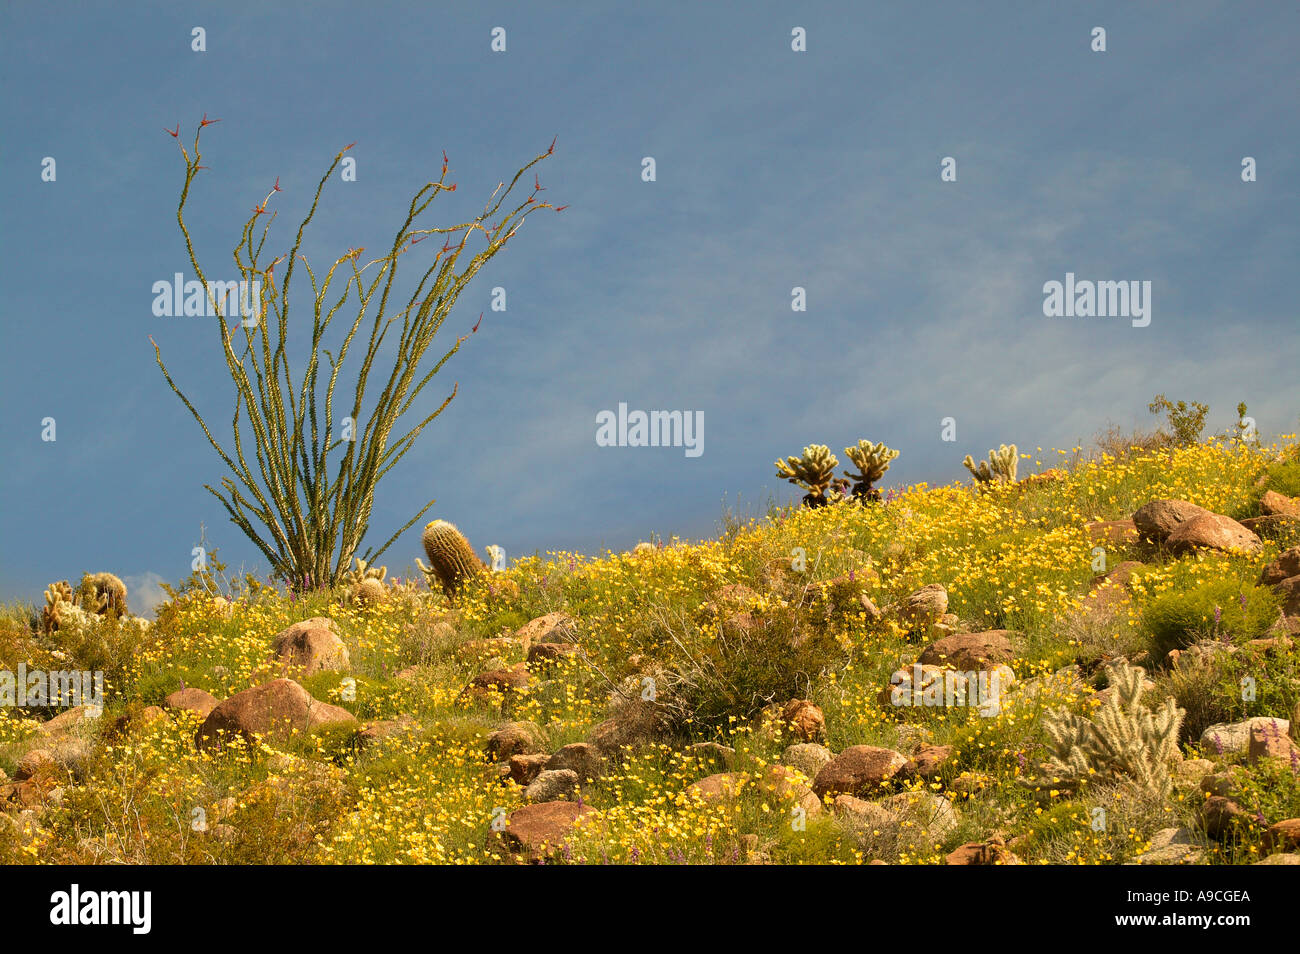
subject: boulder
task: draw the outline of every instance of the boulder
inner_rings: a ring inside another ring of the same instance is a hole
[[[889,608],[889,613],[901,623],[910,629],[928,632],[929,627],[940,621],[948,611],[948,597],[944,585],[933,583],[920,588]]]
[[[308,677],[324,671],[346,671],[350,665],[348,650],[335,630],[333,621],[326,617],[314,617],[292,625],[276,636],[273,645],[273,652],[282,665],[283,674],[291,673],[301,678]]]
[[[538,803],[569,799],[576,794],[579,783],[578,773],[568,769],[548,770],[539,773],[526,787],[525,796],[530,802]]]
[[[951,745],[937,745],[927,744],[921,746],[911,757],[899,772],[899,778],[904,780],[918,778],[927,780],[936,777],[939,773],[944,763],[951,757],[953,749]]]
[[[201,719],[205,719],[218,704],[220,700],[203,690],[196,688],[185,688],[171,693],[163,701],[168,708],[193,712]]]
[[[945,861],[947,865],[1024,865],[1023,861],[1007,847],[1000,838],[994,838],[984,842],[968,842],[955,849],[946,856]]]
[[[808,700],[792,699],[782,708],[781,719],[802,742],[813,742],[825,737],[825,721],[823,712],[820,707]]]
[[[274,739],[285,739],[295,732],[306,732],[323,725],[344,722],[356,722],[355,717],[345,709],[314,699],[302,686],[291,680],[281,678],[237,693],[216,706],[201,724],[196,735],[196,743],[200,749],[210,749],[219,745],[222,739],[238,736],[250,742],[258,735]]]
[[[1277,558],[1267,565],[1261,573],[1260,583],[1264,585],[1276,585],[1291,577],[1300,576],[1300,547],[1292,547],[1279,554]]]
[[[544,770],[551,756],[545,753],[512,755],[509,759],[507,771],[504,776],[525,787],[534,780]]]
[[[1300,574],[1284,580],[1273,587],[1283,599],[1281,609],[1283,614],[1288,617],[1300,616]]]
[[[1015,657],[1007,630],[990,630],[985,632],[957,634],[939,639],[927,647],[921,654],[918,661],[921,665],[945,666],[962,672],[991,671],[1003,664],[1010,663]]]
[[[1147,503],[1136,511],[1132,516],[1133,523],[1141,536],[1153,542],[1163,542],[1181,525],[1192,518],[1211,513],[1203,508],[1184,500],[1168,499],[1161,499]]]
[[[545,766],[547,771],[564,770],[572,770],[581,781],[590,781],[600,776],[602,758],[598,748],[593,744],[586,741],[563,746],[552,755]]]
[[[526,805],[510,813],[507,817],[504,835],[507,846],[513,851],[521,853],[534,860],[550,856],[562,849],[570,835],[594,810],[588,806],[570,801],[552,801]]]
[[[1095,544],[1108,544],[1116,546],[1128,546],[1138,543],[1141,538],[1135,523],[1132,519],[1121,519],[1109,521],[1095,521],[1085,524],[1085,529],[1088,533],[1091,542]]]
[[[514,637],[522,643],[526,652],[534,642],[573,642],[576,634],[576,619],[562,612],[555,612],[533,619],[515,631]]]
[[[1247,753],[1248,761],[1252,764],[1266,758],[1276,758],[1285,760],[1292,764],[1300,764],[1300,749],[1287,733],[1289,729],[1289,725],[1284,729],[1277,719],[1264,722],[1255,722],[1250,726]]]
[[[797,743],[786,748],[781,757],[781,764],[797,769],[810,779],[815,779],[821,770],[833,757],[831,751],[822,745],[813,743]]]
[[[535,723],[514,721],[504,723],[487,737],[486,750],[489,758],[493,761],[505,761],[516,755],[539,753],[545,745],[544,733]]]
[[[748,781],[748,776],[743,773],[728,772],[711,775],[697,781],[688,786],[686,790],[688,795],[694,796],[706,802],[728,802],[735,799]]]
[[[1262,549],[1263,545],[1259,537],[1231,518],[1220,514],[1206,513],[1191,518],[1180,524],[1164,541],[1173,553],[1183,553],[1203,548],[1227,552],[1239,552],[1254,553]]]
[[[1263,840],[1263,846],[1266,851],[1281,850],[1290,852],[1300,848],[1300,818],[1290,818],[1274,823],[1268,827]]]
[[[1264,493],[1259,501],[1261,513],[1266,516],[1300,517],[1300,500],[1286,496],[1276,491],[1270,490]]]
[[[1170,827],[1159,831],[1152,836],[1149,846],[1137,859],[1139,865],[1178,864],[1200,864],[1204,854],[1204,844],[1191,829]]]
[[[850,746],[836,756],[819,771],[814,781],[813,790],[820,797],[838,794],[860,795],[873,793],[897,774],[908,761],[904,756],[891,749],[865,745]]]
[[[1252,729],[1258,726],[1269,731],[1276,725],[1278,734],[1284,735],[1290,733],[1291,723],[1286,719],[1276,719],[1269,717],[1253,717],[1239,722],[1215,724],[1206,728],[1200,738],[1200,744],[1206,752],[1213,754],[1246,753],[1249,749]]]

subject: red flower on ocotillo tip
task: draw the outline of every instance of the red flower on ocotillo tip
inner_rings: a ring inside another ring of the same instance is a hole
[[[568,205],[564,205],[556,208],[555,211],[559,212],[564,210],[568,208],[569,207]]]
[[[267,211],[265,201],[252,209],[252,212],[257,215],[265,214]]]
[[[283,191],[279,185],[279,178],[278,175],[273,188],[272,192],[278,192]]]
[[[343,148],[342,152],[345,152],[349,150],[358,143],[354,141]]]
[[[558,138],[558,134],[554,137],[550,146],[547,151],[547,155],[551,155],[554,149],[556,141]]]
[[[200,128],[206,127],[208,125],[217,123],[223,120],[215,119],[209,120],[205,112],[203,117],[200,123]]]
[[[442,170],[444,173],[448,170],[449,160],[446,153],[444,148],[442,151],[443,157]]]
[[[538,175],[535,172],[535,192],[545,191],[544,187],[541,187]]]
[[[179,122],[174,131],[169,129],[164,128],[165,132],[174,138],[179,138]]]
[[[481,312],[479,317],[472,329],[472,333],[476,333],[478,330],[482,320],[483,312]]]

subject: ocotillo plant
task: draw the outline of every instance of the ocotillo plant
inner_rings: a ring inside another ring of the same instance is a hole
[[[826,492],[831,485],[838,460],[825,445],[811,445],[805,448],[801,457],[788,456],[785,461],[775,461],[778,476],[809,491],[802,499],[803,505],[812,508],[825,506],[827,502]]]
[[[874,486],[889,468],[891,463],[900,455],[900,451],[889,448],[881,442],[874,443],[862,438],[855,447],[846,447],[845,452],[850,461],[858,468],[858,472],[846,471],[842,473],[853,480],[851,492],[853,497],[861,501],[879,501],[881,494]]]
[[[350,249],[333,262],[321,282],[299,251],[326,184],[351,146],[340,151],[316,188],[313,200],[289,251],[266,263],[262,254],[275,215],[266,208],[280,188],[278,181],[246,221],[233,257],[243,279],[259,289],[259,321],[229,321],[196,256],[184,212],[192,185],[202,168],[199,148],[202,129],[215,121],[203,117],[190,150],[180,141],[179,130],[167,132],[177,139],[187,168],[176,215],[191,263],[214,312],[223,355],[236,392],[232,454],[214,437],[203,417],[173,380],[155,343],[156,359],[166,378],[232,474],[221,479],[222,492],[205,485],[270,562],[274,573],[296,590],[338,584],[368,531],[376,487],[413,445],[420,433],[455,398],[455,385],[441,404],[394,440],[396,422],[413,407],[421,392],[469,336],[463,335],[429,368],[421,361],[465,285],[517,233],[524,218],[541,209],[563,210],[539,199],[540,181],[527,199],[505,206],[516,185],[529,169],[552,154],[555,142],[494,191],[480,215],[447,227],[417,227],[417,220],[440,194],[457,189],[447,179],[448,161],[444,152],[440,176],[424,185],[414,197],[387,253],[359,267],[360,249]],[[291,376],[286,344],[291,289],[300,260],[312,289],[310,350],[300,381]],[[447,236],[437,253],[417,265],[418,284],[401,310],[388,310],[399,258],[435,233]],[[335,421],[334,395],[343,363],[364,320],[370,318],[369,337],[346,418]],[[361,426],[367,381],[391,328],[400,327],[391,373]],[[355,315],[333,354],[322,346],[331,322],[355,292]],[[368,549],[362,558],[371,563],[431,507],[432,499],[376,550]],[[464,266],[457,264],[476,232],[487,242]],[[329,294],[339,266],[349,277],[335,301]],[[329,363],[322,394],[320,356],[322,350]],[[284,261],[283,281],[276,286],[274,268]],[[250,430],[256,467],[246,459]]]

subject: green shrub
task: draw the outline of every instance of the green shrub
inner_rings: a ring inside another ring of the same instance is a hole
[[[1158,661],[1171,650],[1184,648],[1201,639],[1217,639],[1237,644],[1263,636],[1277,618],[1279,609],[1278,597],[1269,589],[1228,579],[1201,584],[1189,590],[1163,594],[1151,602],[1142,614],[1143,626],[1149,637],[1151,650]]]
[[[1264,490],[1272,490],[1289,497],[1295,497],[1300,496],[1300,461],[1289,461],[1269,467]]]

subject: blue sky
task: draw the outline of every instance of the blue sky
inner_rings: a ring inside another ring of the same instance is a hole
[[[333,153],[356,140],[357,182],[331,181],[303,250],[318,265],[354,246],[386,247],[414,191],[437,174],[445,148],[459,189],[433,216],[440,225],[472,213],[503,178],[559,137],[540,174],[547,198],[570,209],[534,218],[464,292],[441,335],[468,331],[499,284],[509,296],[420,399],[431,410],[457,380],[459,396],[379,489],[368,542],[378,544],[433,496],[432,512],[515,557],[538,550],[624,548],[653,535],[710,536],[726,504],[750,514],[798,492],[774,476],[773,460],[817,441],[839,450],[863,436],[902,449],[891,483],[962,479],[961,457],[1010,441],[1025,449],[1074,446],[1111,423],[1145,426],[1154,393],[1209,402],[1213,428],[1227,427],[1236,401],[1246,400],[1265,435],[1296,430],[1300,399],[1295,285],[1300,239],[1298,132],[1300,7],[1281,3],[1077,4],[557,3],[69,4],[7,3],[0,11],[0,447],[0,597],[37,599],[46,582],[108,568],[129,580],[137,609],[163,580],[186,576],[201,522],[227,562],[266,569],[204,487],[223,467],[154,364],[152,334],[179,382],[218,427],[228,422],[233,399],[212,319],[154,317],[151,285],[188,269],[174,214],[184,168],[165,127],[221,117],[204,135],[205,171],[188,208],[201,262],[221,277],[236,277],[230,253],[248,210],[281,178],[273,246],[283,251]],[[1043,284],[1069,272],[1086,279],[1152,281],[1152,322],[1043,316]],[[705,449],[597,447],[595,415],[621,402],[634,409],[703,411]],[[419,554],[417,525],[384,556],[392,571]],[[1256,157],[1259,181],[1241,182],[1241,157]],[[1107,28],[1107,52],[1090,51],[1092,27]],[[957,182],[940,182],[942,157],[957,159]],[[791,311],[792,287],[807,288],[807,312]],[[807,52],[791,51],[791,28],[807,29]],[[192,27],[206,28],[207,53],[191,51]],[[945,416],[957,418],[957,442],[939,439]],[[41,441],[41,419],[56,418],[57,441]],[[657,182],[641,181],[644,156],[656,158]],[[496,26],[506,28],[506,53],[489,49]],[[57,160],[57,181],[40,180],[45,156]]]

